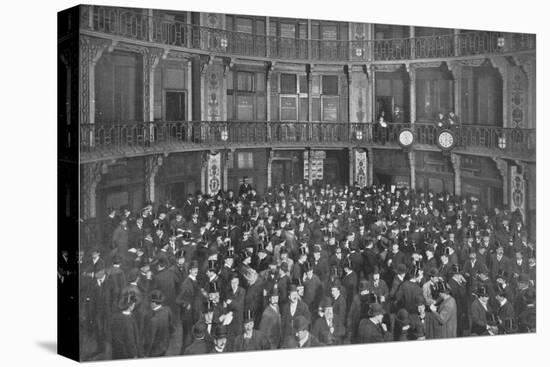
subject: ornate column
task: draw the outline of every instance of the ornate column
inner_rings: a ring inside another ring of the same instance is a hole
[[[409,87],[410,99],[409,97],[410,105],[410,122],[413,123],[416,121],[416,69],[414,65],[410,64],[406,64],[407,71],[409,75]]]
[[[352,186],[354,181],[355,175],[355,152],[353,148],[351,146],[349,149],[349,183],[350,187]]]
[[[200,173],[201,181],[201,191],[204,193],[208,192],[207,191],[207,183],[206,179],[208,160],[208,155],[207,157],[208,152],[202,152],[200,153],[201,161],[201,175]]]
[[[508,177],[509,177],[508,172],[508,164],[504,159],[496,157],[491,158],[493,159],[502,177],[503,189],[503,204],[506,205],[509,203],[508,196],[509,198],[508,186],[509,188]]]
[[[373,172],[374,163],[373,148],[367,148],[368,171],[367,178],[367,184],[368,186],[372,186],[374,181],[374,177]]]
[[[95,67],[102,55],[105,49],[110,45],[110,41],[91,38],[80,36],[79,58],[80,62],[79,73],[79,108],[80,112],[79,119],[79,125],[95,123]],[[93,144],[93,130],[91,130],[90,136],[86,139],[81,139],[82,142],[87,142],[91,147]]]
[[[96,217],[96,192],[97,186],[101,180],[102,175],[107,173],[108,169],[107,163],[103,162],[92,162],[94,163],[83,164],[79,165],[82,172],[81,193],[81,219],[85,220]]]
[[[353,103],[352,94],[353,96],[352,81],[353,80],[352,73],[352,66],[353,65],[349,64],[344,67],[344,71],[346,75],[348,83],[348,122],[349,124],[352,120],[351,116],[352,116]]]
[[[313,157],[312,151],[311,148],[308,152],[308,185],[311,186],[313,185],[313,172],[312,174],[313,163],[312,165]]]
[[[223,184],[223,190],[226,191],[228,190],[228,167],[230,159],[234,159],[232,158],[233,156],[234,150],[228,150],[226,149],[223,153],[222,159],[223,163],[223,180],[222,178]]]
[[[208,95],[208,91],[206,85],[206,77],[208,70],[209,66],[212,65],[213,61],[212,57],[208,56],[202,57],[201,55],[200,60],[200,92],[202,97],[200,106],[201,108],[201,121],[205,121],[209,118],[207,117],[208,111],[207,104],[209,100]]]
[[[163,50],[146,48],[142,50],[143,66],[143,122],[150,122],[154,121],[154,72],[163,54]]]
[[[454,81],[453,84],[453,92],[454,98],[453,105],[453,111],[461,118],[462,94],[462,67],[459,63],[446,61],[446,63],[449,71],[452,73]]]
[[[534,54],[526,54],[524,55],[514,56],[514,60],[517,65],[519,65],[526,75],[528,88],[527,95],[527,117],[526,121],[525,128],[534,129],[536,126],[536,58]]]
[[[78,117],[78,92],[75,87],[77,83],[79,75],[78,55],[75,55],[74,51],[78,46],[78,40],[73,39],[62,49],[60,51],[59,56],[66,69],[66,86],[65,84],[66,94],[65,109],[66,119],[65,123],[68,127],[72,124],[76,125]],[[66,144],[67,147],[71,146],[72,137],[68,136]],[[66,129],[69,134],[75,130],[74,129]],[[74,136],[74,140],[78,139],[78,134]],[[78,143],[77,140],[73,143]]]
[[[454,192],[456,196],[460,196],[461,194],[461,156],[455,153],[451,153],[450,157],[454,172]]]
[[[415,190],[416,184],[415,162],[415,152],[411,150],[408,154],[409,161],[410,165],[410,188],[411,190]]]
[[[493,66],[498,69],[501,75],[503,84],[502,98],[503,104],[502,109],[503,107],[503,127],[506,128],[512,127],[511,124],[511,120],[509,117],[508,108],[509,110],[509,95],[508,91],[509,87],[509,74],[508,70],[510,65],[507,60],[503,57],[497,57],[488,58]]]
[[[270,149],[269,152],[268,160],[267,165],[267,186],[268,188],[272,186],[272,164],[274,155],[273,150]]]
[[[155,182],[156,176],[160,167],[162,166],[163,162],[163,155],[154,155],[146,157],[145,165],[145,199],[153,203],[155,202],[155,190],[156,186]]]
[[[268,59],[270,56],[270,47],[271,43],[270,34],[270,17],[266,17],[265,20],[265,33],[266,41],[265,43],[266,47],[266,51],[265,55]],[[268,88],[267,91],[269,90]]]
[[[266,110],[267,132],[267,140],[271,142],[271,130],[270,126],[271,118],[271,79],[274,66],[274,62],[268,62],[266,68]]]
[[[377,113],[376,108],[376,77],[375,73],[376,73],[374,64],[370,64],[369,68],[368,89],[369,90],[370,98],[370,110],[371,122],[375,122],[377,118],[376,113]]]

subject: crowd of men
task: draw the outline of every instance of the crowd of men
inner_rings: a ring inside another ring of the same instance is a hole
[[[112,358],[154,357],[166,355],[176,329],[181,328],[181,345],[176,346],[181,355],[288,348],[534,332],[536,328],[535,293],[536,274],[535,245],[529,241],[522,214],[501,208],[485,209],[476,197],[465,197],[385,187],[283,185],[268,189],[262,198],[251,186],[243,185],[237,194],[230,191],[211,196],[201,194],[189,195],[183,206],[176,208],[169,201],[156,207],[151,204],[133,214],[128,208],[110,212],[103,226],[103,243],[79,256],[81,332],[95,343],[96,349],[87,359],[111,349]]]

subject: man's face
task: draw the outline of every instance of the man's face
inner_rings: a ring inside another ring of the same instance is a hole
[[[518,262],[522,260],[523,259],[523,255],[519,252],[517,253],[516,254],[516,261],[518,261]]]
[[[196,277],[198,273],[198,268],[191,268],[190,271],[190,275],[193,275],[191,276]]]
[[[216,338],[215,340],[215,344],[217,348],[222,349],[224,348],[227,342],[227,338],[226,337],[222,337],[220,338]]]
[[[271,296],[270,298],[270,302],[273,306],[274,305],[278,304],[279,300],[279,297],[277,296]]]
[[[204,313],[205,321],[207,323],[212,323],[213,317],[213,312],[211,311]]]
[[[320,253],[318,252],[314,252],[314,258],[315,260],[319,260],[320,258]]]
[[[244,324],[244,328],[246,333],[251,333],[253,331],[254,323],[255,322],[251,321],[249,322],[248,322]]]
[[[292,291],[289,296],[289,298],[292,303],[296,303],[298,301],[299,295],[298,297],[298,292],[296,291]]]
[[[470,261],[475,261],[476,259],[476,255],[475,253],[471,253],[469,256]]]
[[[374,273],[373,276],[373,281],[377,282],[377,280],[378,282],[380,278],[380,274],[376,273]]]
[[[338,288],[336,287],[332,287],[331,289],[331,293],[332,297],[336,299],[340,294],[340,292]]]

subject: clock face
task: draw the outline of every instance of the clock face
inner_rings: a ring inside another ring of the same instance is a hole
[[[409,130],[404,130],[400,132],[399,137],[399,142],[404,146],[408,146],[412,144],[414,139],[413,133]]]
[[[438,141],[440,146],[445,149],[448,149],[452,147],[454,143],[454,138],[453,134],[448,131],[443,131],[439,134],[438,139]]]

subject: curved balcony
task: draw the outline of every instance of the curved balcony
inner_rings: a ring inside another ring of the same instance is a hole
[[[535,34],[526,34],[478,31],[434,36],[397,39],[363,40],[342,41],[276,37],[267,35],[259,35],[198,26],[182,22],[144,14],[136,11],[117,8],[97,6],[83,6],[81,14],[81,31],[90,35],[116,37],[128,41],[147,42],[159,47],[167,47],[205,53],[241,57],[268,58],[272,59],[335,62],[380,62],[477,56],[507,54],[535,50],[536,46]]]
[[[384,129],[372,123],[274,122],[201,121],[183,122],[158,121],[147,123],[121,123],[80,125],[81,163],[101,160],[164,153],[171,153],[212,149],[277,148],[291,147],[300,148],[308,147],[321,149],[329,147],[344,148],[352,147],[386,149],[399,149],[398,136],[402,128],[410,128],[414,131],[415,141],[412,149],[434,151],[440,150],[436,143],[439,129],[434,125],[416,123],[390,124]],[[462,125],[454,129],[458,141],[453,151],[457,153],[526,160],[530,161],[535,159],[536,141],[535,130],[502,128],[490,126],[470,125]]]

